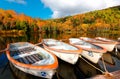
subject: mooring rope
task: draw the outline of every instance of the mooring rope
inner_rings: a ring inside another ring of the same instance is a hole
[[[79,56],[79,57],[91,66],[98,70],[104,74],[105,72],[102,70],[98,68],[90,63],[80,55]]]
[[[105,72],[108,72],[103,58],[102,56],[102,61]]]
[[[7,48],[3,50],[0,50],[0,52],[4,52],[8,50]]]
[[[36,46],[37,46],[41,44],[43,44],[43,42],[38,43],[34,44]]]
[[[109,73],[106,68],[103,58],[102,59],[104,66],[105,71],[102,70],[98,68],[90,63],[80,55],[79,57],[82,59],[91,66],[101,72],[102,74],[107,75],[110,77],[110,76],[113,77],[113,74]]]

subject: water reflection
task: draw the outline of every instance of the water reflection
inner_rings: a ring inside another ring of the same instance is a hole
[[[15,79],[12,73],[11,72],[9,65],[5,66],[4,65],[1,69],[0,67],[0,79]]]
[[[120,61],[120,52],[119,51],[117,52],[111,52],[111,55],[119,59]]]
[[[0,58],[0,68],[3,67],[7,64],[8,60],[6,55],[4,54],[6,53],[1,53]]]
[[[59,66],[57,70],[57,74],[59,75],[58,78],[59,79],[84,79],[85,77],[81,71],[77,66],[77,64],[73,65],[63,61],[59,59]],[[78,60],[78,62],[79,62],[79,61]],[[60,77],[61,78],[59,78],[59,77]]]
[[[114,50],[113,52],[109,52],[104,55],[103,56],[105,62],[106,68],[109,72],[114,72],[112,71],[120,70],[120,60],[116,57],[113,55],[111,54],[114,53],[115,54]],[[102,61],[100,59],[99,64],[102,69],[104,69]],[[120,53],[120,52],[119,51],[119,53]]]
[[[115,62],[111,54],[109,53],[104,53],[106,54],[102,54],[104,55],[102,56],[104,60],[105,64],[112,65],[110,66],[115,66]]]
[[[92,38],[97,37],[99,36],[108,38],[117,39],[119,36],[120,38],[120,34],[112,34],[104,33],[106,34],[101,33],[97,34],[98,33],[93,34],[81,33],[62,34],[44,34],[34,33],[30,33],[26,35],[16,36],[11,36],[13,35],[9,36],[1,35],[0,38],[0,50],[5,49],[7,44],[9,43],[22,41],[26,41],[36,44],[34,43],[42,42],[40,41],[44,38],[54,38],[60,40],[64,40],[62,41],[68,42],[68,39],[72,37],[79,37],[83,36],[90,37]],[[57,70],[57,72],[54,76],[53,79],[81,79],[88,78],[92,76],[95,76],[97,74],[101,74],[101,72],[97,70],[84,61],[80,58],[79,58],[78,62],[74,65],[72,65],[63,61],[59,59],[59,66]],[[3,53],[1,53],[0,56],[0,79],[43,79],[41,78],[27,74],[15,68],[11,67],[7,64],[8,61],[5,54]],[[109,72],[115,71],[120,69],[120,52],[110,52],[103,55],[104,60],[105,58],[105,63],[106,67]],[[101,59],[98,64],[93,64],[97,67],[103,70],[104,70],[103,65]],[[106,59],[106,58],[110,58],[111,59]]]
[[[2,53],[0,56],[0,79],[14,79],[14,78],[11,73],[10,68],[8,62],[7,55],[6,57],[5,53]]]

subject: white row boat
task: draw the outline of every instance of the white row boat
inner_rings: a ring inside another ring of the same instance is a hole
[[[58,62],[57,57],[53,54],[47,51],[42,48],[27,42],[18,42],[16,43],[11,43],[7,45],[7,48],[10,49],[6,51],[6,56],[7,54],[8,59],[15,67],[24,72],[27,73],[37,76],[45,78],[47,78],[51,79],[53,76],[57,67],[58,67]]]
[[[88,42],[98,45],[105,48],[106,50],[107,48],[107,51],[111,52],[111,50],[112,52],[115,47],[116,43],[117,42],[111,42],[101,41],[99,40],[86,37],[80,37],[80,39],[81,39]]]
[[[71,38],[69,39],[70,43],[71,44],[79,48],[82,48],[83,50],[81,54],[82,56],[94,63],[98,63],[98,62],[102,56],[104,52],[105,53],[108,51],[106,49],[97,45],[93,44],[90,43],[82,40],[78,38]]]
[[[45,49],[53,53],[58,57],[63,60],[71,64],[75,64],[77,61],[79,57],[79,53],[80,55],[82,51],[83,50],[71,45],[58,40],[52,39],[43,39],[43,45]]]
[[[119,42],[115,40],[110,39],[101,37],[96,37],[95,39],[106,42],[110,42],[115,44],[114,49],[115,47],[115,51],[119,50],[120,52],[120,42]]]

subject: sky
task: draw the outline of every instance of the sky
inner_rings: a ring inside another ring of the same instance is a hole
[[[32,16],[30,17],[35,18],[48,19],[55,18],[59,18],[67,16],[70,16],[83,13],[91,11],[104,9],[106,8],[120,5],[120,0],[0,0],[0,8],[4,9],[5,10],[13,10],[18,13],[23,13],[28,16]]]

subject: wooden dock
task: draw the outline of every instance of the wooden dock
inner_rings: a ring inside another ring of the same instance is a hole
[[[112,72],[110,74],[98,75],[95,76],[87,79],[120,79],[120,70]]]

